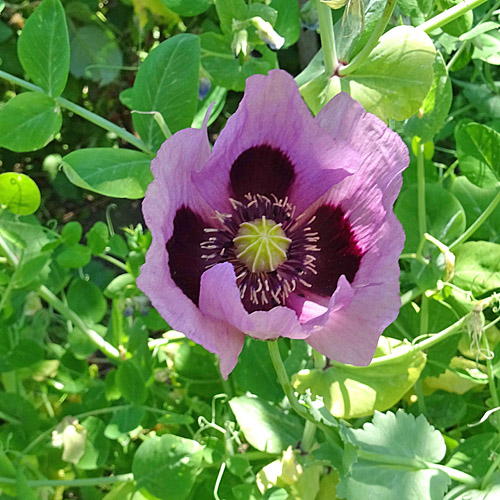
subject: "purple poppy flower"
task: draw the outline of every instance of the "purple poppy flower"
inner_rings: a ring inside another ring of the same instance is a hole
[[[401,172],[408,164],[408,151],[397,134],[344,93],[333,98],[314,119],[301,97],[293,78],[282,70],[274,70],[267,74],[248,77],[245,94],[236,113],[230,118],[211,151],[206,128],[181,130],[163,144],[151,166],[155,179],[148,188],[142,209],[153,241],[137,283],[169,324],[220,357],[220,369],[225,378],[234,369],[246,335],[263,340],[282,338],[305,339],[310,345],[330,358],[359,366],[370,363],[380,334],[396,318],[400,306],[398,258],[404,244],[404,232],[391,209],[402,184]]]

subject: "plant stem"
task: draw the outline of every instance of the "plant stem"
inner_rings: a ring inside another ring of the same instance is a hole
[[[424,144],[420,139],[417,146],[417,209],[419,234],[420,238],[424,238],[427,232],[426,209],[425,169],[424,156]],[[428,299],[424,294],[421,299],[420,318],[420,334],[428,333],[429,309]]]
[[[278,340],[267,342],[271,359],[279,381],[283,389],[283,390],[289,401],[291,406],[297,414],[306,420],[310,420],[310,417],[305,407],[301,405],[296,397],[292,386],[285,369],[279,350]]]
[[[422,141],[419,141],[417,148],[417,187],[418,209],[418,225],[420,238],[423,238],[427,231],[426,220],[426,207],[425,184],[425,174],[424,151],[424,145]]]
[[[76,326],[105,354],[110,358],[116,360],[120,360],[120,354],[118,350],[106,341],[95,331],[88,327],[82,319],[47,288],[42,284],[37,291],[38,295],[58,311]],[[0,247],[4,252],[8,260],[13,267],[17,268],[19,264],[19,258],[13,253],[0,235]]]
[[[427,33],[429,33],[445,25],[469,11],[486,2],[488,0],[463,0],[462,2],[448,9],[418,26],[418,28]]]
[[[110,132],[114,133],[119,137],[142,151],[150,155],[155,154],[144,144],[142,140],[136,137],[131,133],[121,127],[90,111],[62,97],[55,97],[55,102],[64,108],[82,117],[100,127]],[[0,78],[31,91],[47,95],[42,88],[8,73],[0,70]]]
[[[332,16],[330,7],[318,0],[316,0],[318,15],[320,30],[320,36],[323,53],[325,69],[327,75],[332,76],[334,75],[338,65],[338,61],[336,51],[335,41]]]
[[[109,255],[105,254],[99,254],[98,257],[114,265],[119,268],[128,273],[130,271],[129,270],[126,264],[115,258]]]
[[[307,419],[304,429],[301,441],[301,449],[306,452],[310,451],[314,443],[315,433],[317,428],[315,424],[308,420]]]
[[[430,335],[429,338],[410,346],[404,346],[398,347],[393,350],[392,354],[375,358],[371,362],[370,366],[383,365],[412,355],[413,351],[421,351],[429,348],[441,342],[447,338],[461,331],[464,325],[473,313],[469,313],[447,328],[435,334]]]
[[[500,203],[500,188],[497,194],[484,211],[464,233],[448,247],[452,250],[459,245],[469,239],[486,220],[493,212]]]
[[[113,476],[90,478],[54,480],[47,479],[41,480],[27,480],[28,486],[35,488],[40,487],[57,487],[61,486],[76,487],[84,487],[108,484],[113,484],[119,482],[124,482],[133,481],[134,477],[132,473],[124,474]],[[17,484],[17,479],[2,477],[0,479],[0,483],[11,484]]]
[[[110,344],[94,330],[88,327],[81,318],[46,287],[42,285],[37,292],[44,300],[82,331],[100,350],[110,358],[116,360],[120,360],[120,353],[115,347]]]
[[[339,68],[337,72],[339,76],[346,76],[352,73],[365,61],[377,44],[380,38],[384,32],[397,2],[397,0],[387,0],[387,3],[375,29],[366,44],[358,54],[353,59],[350,63],[345,66]]]

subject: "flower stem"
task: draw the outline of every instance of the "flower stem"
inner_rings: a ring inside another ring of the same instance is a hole
[[[27,482],[29,487],[37,488],[38,487],[57,487],[61,486],[76,487],[86,487],[108,484],[113,484],[119,482],[124,482],[133,481],[134,477],[132,473],[103,477],[59,480],[52,480],[48,479],[38,480],[28,480]],[[2,477],[0,479],[0,483],[11,484],[17,484],[17,479]]]
[[[453,250],[454,248],[468,240],[486,220],[493,212],[500,203],[500,188],[497,194],[484,211],[465,232],[450,245],[450,250]]]
[[[123,128],[88,110],[62,97],[56,97],[55,102],[64,108],[76,114],[102,128],[110,132],[114,133],[119,137],[147,154],[154,155],[152,151],[148,149],[141,139],[138,138]],[[31,91],[47,95],[42,88],[8,73],[0,70],[0,78]]]
[[[278,340],[267,342],[271,359],[279,381],[285,394],[289,401],[291,406],[297,414],[306,420],[310,420],[310,417],[305,407],[301,405],[296,397],[281,357],[279,350]]]
[[[320,36],[323,53],[326,74],[329,76],[333,76],[338,65],[338,61],[336,51],[335,41],[332,16],[330,8],[319,0],[316,0],[318,15],[320,30]]]
[[[365,61],[377,44],[380,38],[384,32],[397,2],[397,0],[388,0],[376,27],[366,44],[358,54],[353,59],[350,63],[338,69],[338,76],[347,76],[356,70]]]
[[[424,144],[420,139],[417,146],[417,197],[418,225],[420,238],[424,238],[427,232],[426,209],[425,171],[424,154]],[[428,329],[429,315],[428,299],[424,294],[421,299],[420,318],[420,334],[426,333]]]
[[[420,25],[418,28],[427,33],[429,33],[445,25],[469,11],[486,2],[488,0],[463,0],[463,1],[439,14]]]

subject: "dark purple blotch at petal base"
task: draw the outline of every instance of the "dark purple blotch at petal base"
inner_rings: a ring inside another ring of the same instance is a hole
[[[315,219],[309,224],[312,232],[317,232],[319,237],[318,243],[319,251],[314,253],[315,260],[316,275],[309,274],[307,279],[311,285],[311,291],[319,295],[330,297],[336,290],[338,281],[341,275],[345,275],[348,281],[352,283],[359,268],[363,254],[358,245],[351,227],[341,207],[330,205],[323,205],[314,213]]]
[[[284,198],[288,192],[295,179],[295,168],[287,155],[279,149],[266,145],[261,145],[250,148],[240,154],[231,167],[230,175],[231,191],[235,199],[242,202],[248,193],[254,195],[260,194],[269,197],[273,195],[280,199]]]
[[[207,238],[204,229],[207,225],[200,216],[187,207],[184,206],[177,210],[174,220],[174,230],[172,236],[166,244],[166,248],[169,256],[169,265],[171,277],[179,288],[198,306],[199,300],[201,275],[205,270],[205,265],[202,256],[202,252],[201,243]]]

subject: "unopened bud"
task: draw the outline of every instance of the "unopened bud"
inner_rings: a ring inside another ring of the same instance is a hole
[[[251,20],[253,25],[255,26],[257,30],[256,32],[260,39],[265,43],[266,43],[271,50],[279,50],[283,46],[285,42],[285,38],[278,34],[274,29],[270,23],[266,21],[259,17],[253,17]]]

